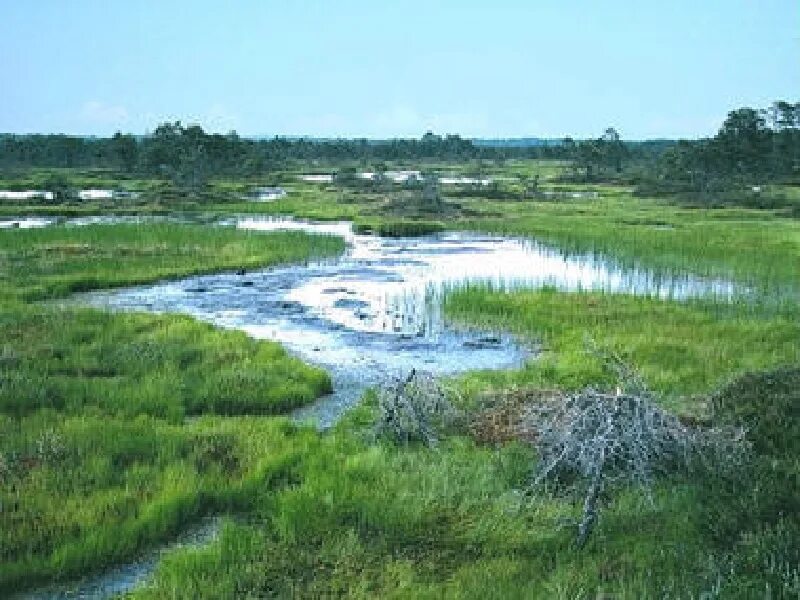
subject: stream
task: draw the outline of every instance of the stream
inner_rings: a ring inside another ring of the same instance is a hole
[[[591,289],[679,298],[710,294],[731,295],[736,288],[728,282],[689,277],[673,278],[658,277],[643,270],[617,268],[613,263],[590,256],[571,256],[529,240],[459,232],[412,238],[387,238],[355,234],[348,222],[315,223],[284,218],[238,217],[225,220],[221,224],[254,231],[296,230],[342,236],[349,246],[341,257],[297,266],[257,270],[241,274],[229,272],[81,295],[80,300],[93,306],[117,310],[184,313],[217,326],[241,330],[255,338],[277,341],[302,360],[325,368],[332,377],[334,392],[296,413],[296,418],[314,421],[321,429],[331,425],[360,398],[366,388],[406,374],[414,367],[441,376],[479,369],[507,369],[521,366],[533,350],[502,332],[460,329],[444,320],[441,309],[444,294],[467,284],[485,283],[501,289],[534,288],[547,285],[566,290]]]
[[[462,232],[451,232],[416,238],[386,238],[355,234],[348,222],[317,223],[284,218],[258,217],[228,217],[215,224],[262,232],[290,229],[344,237],[348,246],[343,256],[299,265],[242,272],[225,272],[127,288],[86,293],[75,297],[77,302],[105,309],[187,314],[220,327],[241,330],[255,338],[277,341],[300,359],[324,368],[332,377],[334,392],[293,415],[325,429],[361,398],[367,388],[404,375],[413,367],[439,375],[451,375],[475,369],[503,369],[519,367],[535,355],[535,349],[503,332],[457,328],[442,316],[442,299],[450,291],[469,284],[488,284],[500,289],[535,288],[547,285],[563,290],[599,290],[685,299],[707,294],[731,298],[738,289],[733,283],[690,276],[663,277],[645,270],[624,268],[592,255],[570,255],[530,240]],[[220,521],[215,518],[187,531],[181,538],[134,561],[75,584],[45,588],[19,598],[105,598],[134,589],[149,579],[163,551],[179,546],[202,546],[217,536]],[[132,221],[145,223],[151,219],[90,217],[79,219],[8,219],[5,226],[16,228]]]

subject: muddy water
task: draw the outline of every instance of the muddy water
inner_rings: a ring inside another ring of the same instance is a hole
[[[299,266],[255,271],[243,274],[223,273],[121,290],[97,292],[83,297],[90,304],[114,309],[185,313],[223,327],[243,330],[255,338],[275,340],[306,361],[324,367],[332,376],[335,392],[296,415],[313,420],[323,427],[330,425],[371,386],[403,374],[416,366],[442,376],[477,369],[503,369],[521,365],[531,353],[509,336],[498,332],[457,330],[442,318],[441,303],[446,291],[470,283],[483,282],[507,289],[548,285],[563,289],[596,289],[682,298],[709,293],[732,294],[731,284],[688,277],[675,279],[658,277],[643,271],[621,269],[594,257],[572,257],[530,241],[467,233],[448,233],[420,238],[391,239],[354,234],[349,223],[317,223],[262,217],[228,219],[225,224],[248,230],[269,231],[288,229],[339,235],[348,241],[348,251],[338,259]]]

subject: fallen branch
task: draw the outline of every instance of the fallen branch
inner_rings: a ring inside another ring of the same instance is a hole
[[[376,426],[376,434],[406,444],[412,441],[419,441],[428,446],[435,446],[442,431],[456,422],[460,417],[460,413],[452,404],[448,398],[455,391],[446,390],[436,378],[427,373],[412,369],[408,376],[381,390],[378,395],[378,406],[379,414]]]
[[[583,496],[583,511],[578,526],[577,542],[580,547],[586,542],[598,518],[599,506],[603,493],[616,486],[631,485],[642,490],[652,499],[652,486],[656,477],[677,472],[730,472],[743,464],[747,450],[741,430],[730,428],[696,428],[688,426],[658,406],[654,394],[648,390],[643,381],[631,368],[617,369],[619,384],[614,392],[608,393],[589,388],[573,394],[564,394],[527,406],[520,418],[518,430],[537,433],[526,436],[538,451],[540,459],[534,475],[534,486],[549,481],[572,488]]]

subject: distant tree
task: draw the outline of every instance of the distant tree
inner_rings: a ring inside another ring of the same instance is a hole
[[[748,176],[759,175],[766,170],[767,164],[765,160],[772,148],[771,132],[766,125],[766,120],[762,112],[751,108],[742,108],[730,112],[712,142],[711,151],[722,170]]]
[[[110,140],[111,150],[119,168],[126,173],[132,172],[138,160],[138,145],[135,138],[129,134],[122,134],[118,130]]]
[[[48,192],[52,193],[52,203],[58,203],[68,202],[73,199],[75,194],[73,189],[69,180],[63,173],[50,173],[43,182],[43,188]]]
[[[145,148],[145,162],[151,168],[169,177],[178,189],[195,195],[204,188],[211,173],[211,162],[209,158],[209,148],[213,151],[212,136],[207,136],[201,127],[197,125],[185,127],[178,121],[174,123],[166,123],[159,125],[150,137]]]
[[[776,101],[766,112],[768,123],[772,129],[772,169],[775,176],[790,177],[800,175],[800,102],[794,104],[784,101]]]
[[[603,150],[601,144],[596,140],[585,140],[577,144],[576,149],[576,164],[578,168],[582,170],[586,181],[593,181],[597,170],[603,165],[604,159]]]
[[[432,209],[438,209],[440,207],[441,203],[439,179],[436,173],[432,172],[426,172],[422,174],[422,188],[421,197],[424,205]]]
[[[615,128],[609,126],[605,131],[602,137],[598,140],[604,164],[618,173],[622,171],[623,160],[627,153],[625,146],[621,140],[620,136]]]

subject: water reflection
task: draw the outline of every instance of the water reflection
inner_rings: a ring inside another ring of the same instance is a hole
[[[267,231],[290,229],[341,236],[349,243],[347,253],[335,260],[241,274],[223,273],[129,289],[89,294],[88,302],[112,308],[186,313],[219,326],[243,330],[254,337],[278,341],[305,360],[325,367],[333,377],[336,393],[301,414],[318,420],[324,426],[334,421],[344,409],[359,398],[365,387],[419,367],[444,375],[468,370],[509,368],[521,364],[530,352],[508,337],[494,332],[457,330],[441,316],[442,297],[455,287],[482,282],[504,289],[549,285],[564,290],[592,289],[680,298],[706,294],[731,295],[736,289],[728,282],[690,277],[659,277],[647,271],[619,267],[592,256],[570,256],[531,241],[469,233],[449,233],[421,238],[390,239],[354,234],[349,223],[314,223],[266,217],[242,217],[224,222],[244,230]]]

